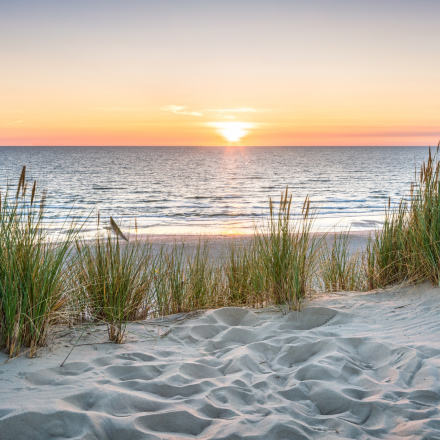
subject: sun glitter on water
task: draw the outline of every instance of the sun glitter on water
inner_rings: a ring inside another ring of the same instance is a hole
[[[239,122],[235,121],[233,122],[217,122],[209,123],[208,125],[216,128],[219,133],[229,142],[239,142],[242,138],[248,134],[250,129],[255,125],[251,123]]]

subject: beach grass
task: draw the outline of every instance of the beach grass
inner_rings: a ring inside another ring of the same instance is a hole
[[[277,204],[270,199],[268,216],[255,226],[254,235],[248,244],[232,243],[220,259],[211,258],[209,241],[200,239],[195,249],[188,249],[184,242],[158,246],[149,241],[129,240],[113,218],[109,219],[109,232],[97,234],[95,240],[87,241],[81,238],[81,225],[70,224],[68,232],[54,239],[45,224],[45,193],[38,194],[36,181],[28,192],[25,167],[12,194],[9,188],[0,198],[0,344],[12,358],[26,351],[31,358],[46,342],[52,325],[62,323],[103,322],[107,325],[109,340],[119,344],[125,340],[127,322],[203,309],[230,306],[262,307],[272,304],[285,313],[291,310],[300,310],[306,298],[315,292],[366,291],[397,283],[429,281],[438,286],[440,281],[440,168],[437,149],[423,164],[407,197],[385,207],[384,225],[371,235],[363,251],[352,252],[350,230],[333,234],[313,232],[317,214],[307,197],[301,210],[295,213],[287,187]]]
[[[43,226],[45,197],[44,192],[37,203],[35,182],[30,197],[26,193],[25,166],[21,174],[15,197],[11,197],[8,189],[0,200],[0,345],[5,348],[10,357],[17,355],[22,347],[28,348],[29,358],[46,342],[50,325],[63,319],[64,306],[68,301],[71,272],[70,271],[72,245],[81,228],[71,224],[70,231],[61,238],[57,237],[49,239]]]
[[[222,262],[222,272],[224,276],[224,280],[225,304],[229,305],[240,306],[252,305],[254,306],[263,305],[267,298],[265,289],[266,281],[265,272],[254,241],[247,246],[239,245],[235,243],[230,244],[227,253]]]
[[[438,158],[440,142],[434,155],[430,149],[428,161],[422,164],[420,172],[414,176],[416,184],[412,184],[408,196],[399,200],[396,206],[392,207],[390,200],[385,211],[385,218],[383,226],[368,242],[366,254],[367,270],[370,287],[381,287],[396,283],[410,282],[415,283],[429,280],[435,285],[439,285],[440,279],[440,182],[439,178],[440,166]]]
[[[363,291],[367,289],[367,279],[363,259],[363,255],[360,251],[351,252],[351,239],[350,230],[346,229],[334,234],[330,245],[328,240],[324,240],[318,256],[319,261],[318,264],[320,271],[318,278],[318,284],[321,291],[335,292],[338,291]]]
[[[75,303],[81,305],[80,311],[85,318],[106,322],[110,340],[120,344],[124,339],[127,322],[146,318],[151,312],[151,288],[153,281],[152,268],[154,264],[152,254],[151,243],[135,241],[121,245],[118,236],[114,237],[109,233],[104,237],[99,237],[91,243],[78,240],[76,246],[78,257],[74,268],[76,289]]]
[[[167,250],[162,246],[156,257],[154,273],[155,301],[158,314],[163,315],[186,312],[212,306],[215,297],[214,280],[215,271],[209,260],[209,247],[208,242],[202,242],[200,239],[194,252],[186,252],[185,243],[174,243],[171,248]]]
[[[277,305],[290,310],[300,310],[303,299],[310,290],[314,272],[316,268],[317,259],[325,237],[312,234],[312,229],[316,216],[316,212],[310,209],[310,200],[306,197],[301,213],[295,214],[291,212],[292,195],[288,194],[288,187],[282,196],[276,213],[274,203],[270,199],[269,208],[269,216],[261,228],[256,228],[255,237],[256,255],[264,272],[265,278],[265,287],[272,301]]]

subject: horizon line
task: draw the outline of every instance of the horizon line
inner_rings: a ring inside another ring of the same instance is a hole
[[[436,144],[430,145],[77,145],[71,144],[73,145],[0,145],[0,148],[400,148],[404,147],[411,148],[424,148],[428,147],[437,148]]]

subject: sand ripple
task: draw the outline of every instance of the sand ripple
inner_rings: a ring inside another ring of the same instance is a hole
[[[389,438],[440,439],[440,319],[440,291],[423,286],[414,291],[324,297],[301,312],[287,315],[230,308],[206,312],[202,317],[174,326],[171,340],[160,340],[152,348],[152,343],[139,343],[76,351],[71,362],[60,369],[53,358],[36,360],[27,372],[17,375],[17,364],[24,370],[29,360],[18,360],[14,371],[11,366],[0,375],[0,439],[166,439],[189,438],[212,439],[354,439]],[[411,310],[399,305],[413,302]],[[38,369],[43,362],[52,364]]]

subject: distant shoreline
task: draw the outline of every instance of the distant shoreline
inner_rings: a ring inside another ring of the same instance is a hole
[[[199,243],[207,243],[211,258],[216,258],[228,251],[229,246],[234,245],[240,245],[244,246],[249,245],[254,237],[254,234],[220,235],[216,235],[212,234],[208,235],[178,234],[140,234],[130,236],[130,242],[136,239],[140,241],[148,241],[154,245],[170,245],[183,243],[186,249],[191,252],[196,249]],[[374,230],[367,231],[350,231],[349,234],[351,239],[350,248],[350,252],[365,251],[368,237],[374,234]],[[327,241],[330,245],[335,235],[334,231],[328,232],[317,232],[312,235],[322,236],[327,233]],[[340,232],[336,231],[336,236],[340,235]]]

